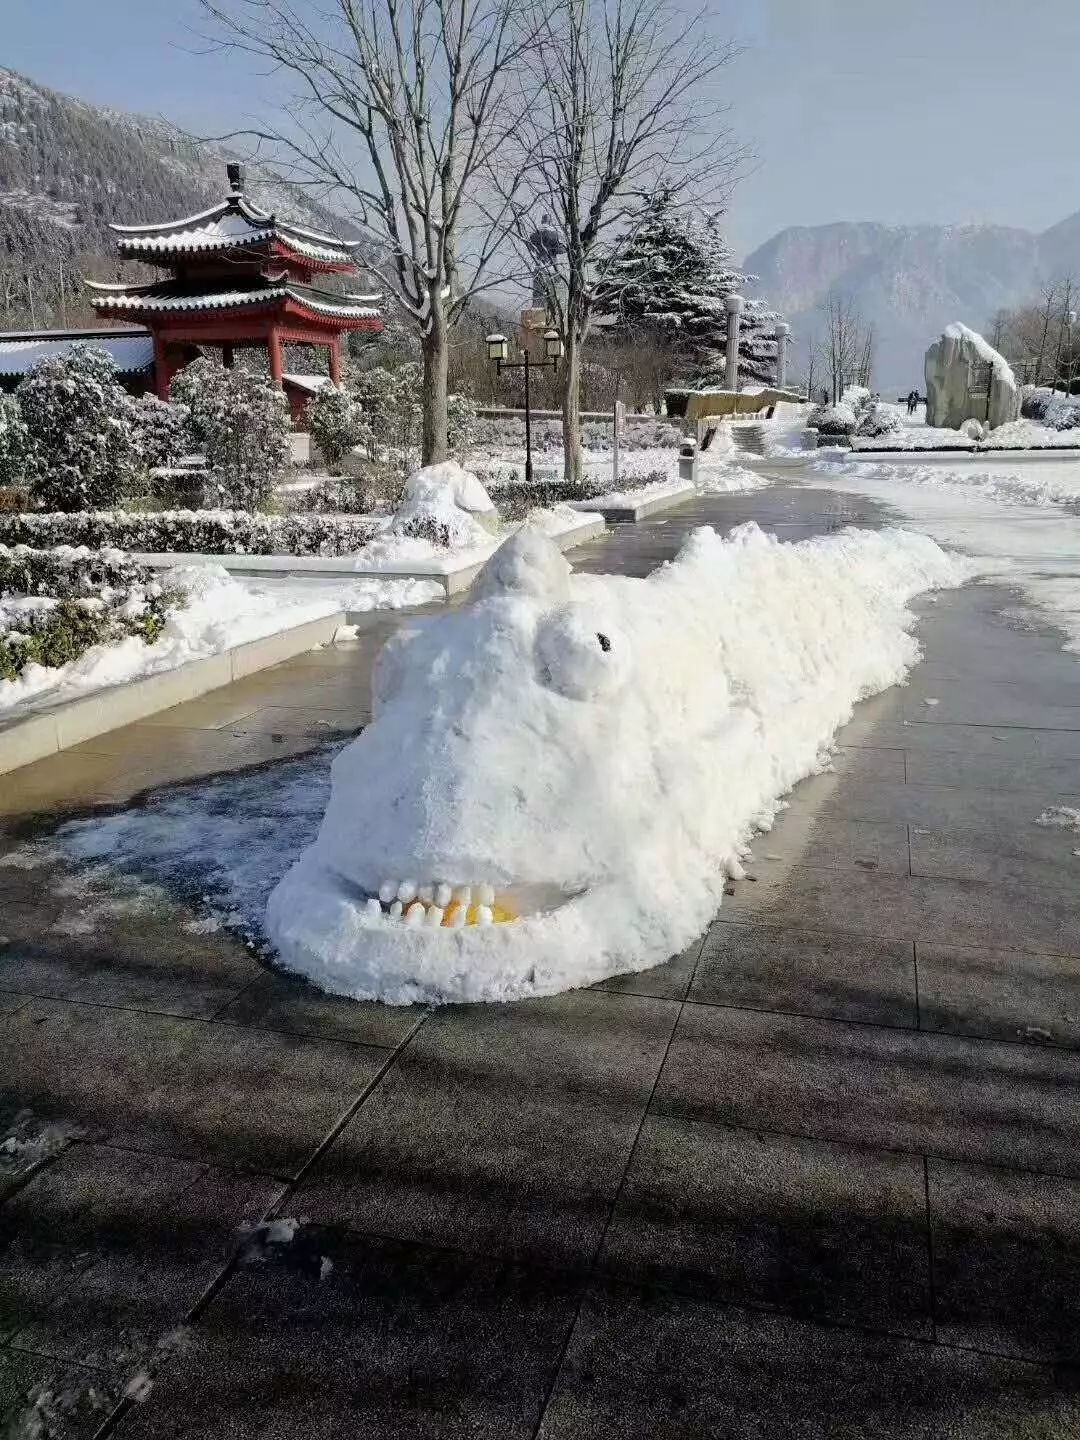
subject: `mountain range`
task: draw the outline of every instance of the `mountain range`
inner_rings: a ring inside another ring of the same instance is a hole
[[[831,293],[854,302],[865,321],[874,324],[876,387],[904,392],[923,381],[924,351],[948,323],[958,319],[977,330],[989,330],[998,309],[1015,307],[1035,299],[1042,283],[1072,275],[1080,278],[1080,211],[1042,233],[996,225],[932,225],[898,226],[867,222],[847,222],[784,229],[748,256],[743,267],[759,278],[753,288],[784,314],[794,328],[796,373],[805,370],[806,342],[824,331],[821,307]]]

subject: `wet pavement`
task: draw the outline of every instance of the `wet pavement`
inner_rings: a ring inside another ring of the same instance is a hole
[[[867,700],[841,734],[834,770],[801,784],[705,936],[664,966],[580,992],[507,1006],[395,1010],[331,999],[274,973],[225,932],[200,933],[181,900],[92,912],[76,874],[0,863],[0,1115],[8,1141],[0,1156],[0,1414],[29,1435],[149,1437],[480,1437],[484,1440],[622,1440],[1075,1437],[1080,1421],[1080,836],[1034,823],[1048,805],[1080,805],[1080,667],[1050,628],[1024,628],[1007,615],[1018,598],[1002,586],[974,585],[916,602],[925,657],[908,684]],[[72,808],[115,804],[146,788],[276,759],[361,727],[368,715],[370,664],[385,617],[350,647],[317,652],[5,778],[0,862]],[[671,556],[692,524],[758,522],[788,539],[888,517],[868,501],[788,487],[702,501],[582,549],[577,564],[642,573]]]

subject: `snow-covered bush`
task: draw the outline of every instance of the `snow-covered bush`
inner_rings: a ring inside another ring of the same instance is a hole
[[[186,407],[162,401],[153,395],[147,394],[137,399],[132,408],[132,416],[137,444],[144,463],[149,469],[173,465],[192,448],[192,439],[189,428],[189,413]]]
[[[253,512],[270,495],[274,480],[289,458],[290,414],[284,392],[252,372],[236,367],[220,372],[226,377],[224,383],[212,382],[198,401],[197,408],[208,470],[221,503]]]
[[[132,421],[133,402],[117,381],[115,365],[110,355],[99,347],[79,345],[66,354],[41,361],[20,383],[16,394],[28,434],[26,476],[33,499],[46,509],[75,511],[111,504],[140,484],[142,466]]]
[[[0,679],[15,680],[30,663],[53,667],[75,659],[92,645],[115,642],[133,635],[151,643],[160,636],[170,610],[184,603],[184,594],[175,588],[166,588],[153,572],[132,562],[129,557],[115,550],[95,551],[65,547],[47,550],[0,546]]]
[[[495,506],[477,477],[453,460],[417,469],[407,480],[403,498],[390,526],[391,533],[429,541],[439,546],[460,548],[483,543],[498,529],[498,516]]]
[[[472,445],[474,453],[490,455],[497,460],[501,451],[524,448],[524,420],[522,414],[492,417],[482,417],[477,420]],[[625,452],[636,450],[666,448],[677,450],[684,437],[678,428],[664,417],[636,420],[624,424],[619,447]],[[532,424],[533,448],[539,452],[561,452],[563,442],[561,420],[534,417]],[[612,421],[586,419],[582,424],[582,444],[585,451],[609,451],[613,445]]]
[[[477,408],[475,402],[469,397],[463,394],[454,393],[449,395],[447,401],[448,429],[448,444],[450,449],[460,455],[471,450],[475,442],[477,422]]]
[[[347,451],[365,441],[367,428],[366,418],[355,397],[347,389],[325,384],[314,396],[308,405],[306,420],[311,436],[331,470],[336,470]]]
[[[266,554],[339,556],[357,552],[378,533],[378,523],[359,515],[253,515],[244,511],[183,510],[152,512],[105,511],[76,514],[0,514],[0,544],[48,547],[62,544],[95,547],[113,547],[143,553]]]
[[[851,408],[858,416],[874,403],[871,392],[867,387],[858,385],[849,385],[844,388],[840,403]]]
[[[857,421],[855,411],[845,403],[841,402],[834,405],[822,408],[814,413],[810,423],[816,426],[820,434],[825,435],[849,436],[854,432]]]
[[[19,486],[24,478],[29,440],[29,435],[18,402],[12,397],[0,394],[0,487]]]
[[[880,402],[873,402],[863,408],[859,414],[854,433],[861,437],[878,437],[898,432],[904,428],[904,422],[899,410],[895,406]]]
[[[403,474],[411,472],[419,462],[421,418],[421,366],[411,362],[392,369],[378,367],[355,373],[351,381],[353,392],[367,422],[365,445],[368,460],[374,462],[385,459]]]
[[[205,444],[206,426],[210,409],[217,406],[216,395],[225,388],[228,373],[222,365],[206,356],[202,356],[178,372],[170,382],[169,395],[171,403],[186,410],[191,443],[194,449],[201,451]]]
[[[1021,412],[1024,418],[1036,420],[1055,430],[1062,431],[1080,428],[1080,396],[1071,396],[1052,391],[1047,387],[1026,387],[1023,395]]]

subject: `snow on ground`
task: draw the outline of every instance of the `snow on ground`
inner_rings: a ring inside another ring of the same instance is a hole
[[[1074,510],[1080,499],[1080,460],[1065,462],[1004,458],[968,463],[962,469],[939,465],[873,463],[834,457],[812,461],[801,478],[830,489],[866,495],[891,507],[926,535],[968,554],[978,574],[1001,578],[1019,586],[1029,603],[1063,629],[1067,637],[1064,649],[1080,652],[1080,516]]]
[[[165,584],[180,584],[190,595],[188,606],[172,612],[161,636],[152,646],[134,635],[114,644],[94,646],[64,666],[51,668],[29,664],[17,680],[0,680],[0,716],[11,718],[18,712],[77,698],[99,689],[171,670],[189,661],[216,654],[232,647],[346,609],[399,608],[441,599],[444,591],[438,582],[401,579],[366,579],[345,576],[324,584],[296,579],[278,582],[242,581],[230,576],[219,563],[177,568],[166,573]]]
[[[825,763],[828,746],[857,699],[900,681],[918,654],[904,602],[926,588],[961,583],[968,571],[925,537],[897,531],[853,531],[789,546],[747,524],[722,541],[711,529],[695,530],[676,560],[647,578],[571,575],[566,561],[534,532],[523,531],[497,553],[478,582],[473,605],[398,632],[382,652],[375,676],[376,719],[333,762],[331,799],[318,837],[270,897],[265,924],[284,964],[330,992],[393,1003],[504,1000],[555,992],[659,963],[685,946],[710,919],[755,827],[769,828],[783,793]]]

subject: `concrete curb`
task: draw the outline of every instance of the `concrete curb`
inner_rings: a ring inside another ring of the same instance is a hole
[[[654,514],[680,505],[697,494],[696,486],[685,485],[642,499],[637,505],[619,502],[611,503],[603,495],[591,500],[570,502],[574,508],[583,512],[600,515],[606,523],[628,522],[635,523]]]
[[[0,727],[0,775],[119,727],[136,722],[169,707],[197,697],[330,641],[347,617],[339,612],[234,647],[219,654],[193,660],[172,670],[113,686],[26,716]]]

